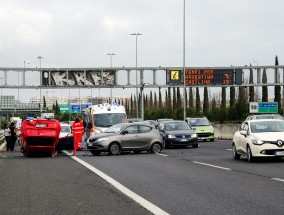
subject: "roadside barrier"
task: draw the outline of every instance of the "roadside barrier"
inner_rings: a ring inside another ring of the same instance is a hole
[[[238,129],[240,125],[238,124],[215,124],[214,126],[213,124],[214,130],[214,134],[216,139],[233,139],[233,137],[235,133]]]

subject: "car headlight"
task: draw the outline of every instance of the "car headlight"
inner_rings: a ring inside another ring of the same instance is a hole
[[[109,139],[107,138],[99,138],[99,140],[98,138],[96,142],[105,141]]]
[[[196,133],[194,134],[193,135],[192,133],[191,138],[197,138],[198,136]]]
[[[251,140],[254,145],[261,145],[265,143],[261,140],[255,139],[257,138],[252,138]]]
[[[168,137],[169,139],[174,138],[176,138],[176,136],[172,134],[169,134]]]

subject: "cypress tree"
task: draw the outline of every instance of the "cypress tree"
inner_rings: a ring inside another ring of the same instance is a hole
[[[262,86],[262,102],[268,102],[268,86]],[[262,82],[263,84],[267,84],[267,77],[266,70],[264,67],[262,77]]]
[[[166,102],[168,106],[167,109],[170,113],[172,110],[172,104],[171,93],[171,89],[172,88],[168,87],[168,100]]]
[[[211,120],[214,121],[216,120],[217,114],[217,107],[215,95],[213,95],[211,109]]]
[[[254,88],[253,86],[249,86],[249,102],[254,102],[255,100],[254,96],[255,98]],[[249,84],[254,84],[253,81],[253,71],[251,68],[250,71]],[[250,65],[251,67],[251,64]]]
[[[177,105],[176,107],[177,102],[176,95],[176,89],[177,88],[173,87],[173,104],[172,105],[173,109],[176,109]]]
[[[209,100],[208,91],[207,87],[204,87],[204,98],[203,107],[203,111],[204,115],[209,117]]]
[[[153,108],[156,109],[157,109],[158,105],[157,96],[155,91],[154,93],[154,104]]]
[[[194,104],[193,91],[192,87],[190,87],[189,92],[189,106],[190,108],[194,108]]]
[[[233,107],[234,106],[236,102],[236,98],[235,87],[230,87],[230,107]]]
[[[153,109],[153,100],[152,89],[150,92],[149,108],[152,109]]]
[[[165,108],[168,109],[168,92],[169,91],[165,90]]]
[[[248,113],[248,104],[246,95],[246,91],[245,87],[239,87],[239,91],[238,98],[236,105],[237,119],[245,119],[243,118],[247,117]]]
[[[279,85],[277,86],[275,86],[275,95],[274,102],[278,102],[278,112],[280,115],[281,111],[281,86]],[[275,79],[276,77],[279,81],[278,77],[279,79],[278,74],[278,68],[275,68]],[[275,66],[278,66],[279,65],[278,61],[278,57],[276,55],[275,62]],[[275,83],[279,83],[276,79],[275,82]]]
[[[224,109],[226,108],[226,87],[222,87],[222,97],[221,104],[221,108]]]
[[[133,116],[134,116],[134,104],[132,95],[131,93],[130,104],[130,115]]]
[[[200,88],[196,87],[196,115],[200,115],[201,109],[201,105],[200,98],[199,89]]]
[[[185,93],[184,97],[185,95],[184,101],[185,99],[185,107],[187,110],[188,106],[188,94],[187,96],[188,92],[186,91],[188,91],[186,87],[185,89]]]
[[[178,110],[182,108],[182,102],[181,98],[180,89],[181,88],[177,87],[177,94],[176,107]]]
[[[44,95],[43,98],[43,109],[46,110],[46,99]]]
[[[162,109],[163,105],[162,100],[161,88],[159,86],[159,109]]]

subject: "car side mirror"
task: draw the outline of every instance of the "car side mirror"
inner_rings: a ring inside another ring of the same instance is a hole
[[[246,130],[242,130],[241,129],[240,134],[246,136],[247,135],[247,131]]]

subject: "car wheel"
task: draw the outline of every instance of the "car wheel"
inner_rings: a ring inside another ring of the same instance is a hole
[[[120,147],[119,147],[118,143],[112,143],[109,147],[109,153],[112,155],[118,155],[120,151]]]
[[[151,152],[154,153],[160,153],[162,149],[161,145],[159,143],[155,143],[152,145]]]
[[[94,150],[90,150],[90,152],[94,155],[100,155],[101,152],[99,151]]]
[[[239,160],[241,156],[241,155],[237,153],[237,150],[235,144],[233,144],[232,147],[233,154],[233,158],[236,160]]]
[[[250,146],[248,144],[247,149],[247,156],[248,162],[253,162],[254,160],[254,158],[252,154]]]

